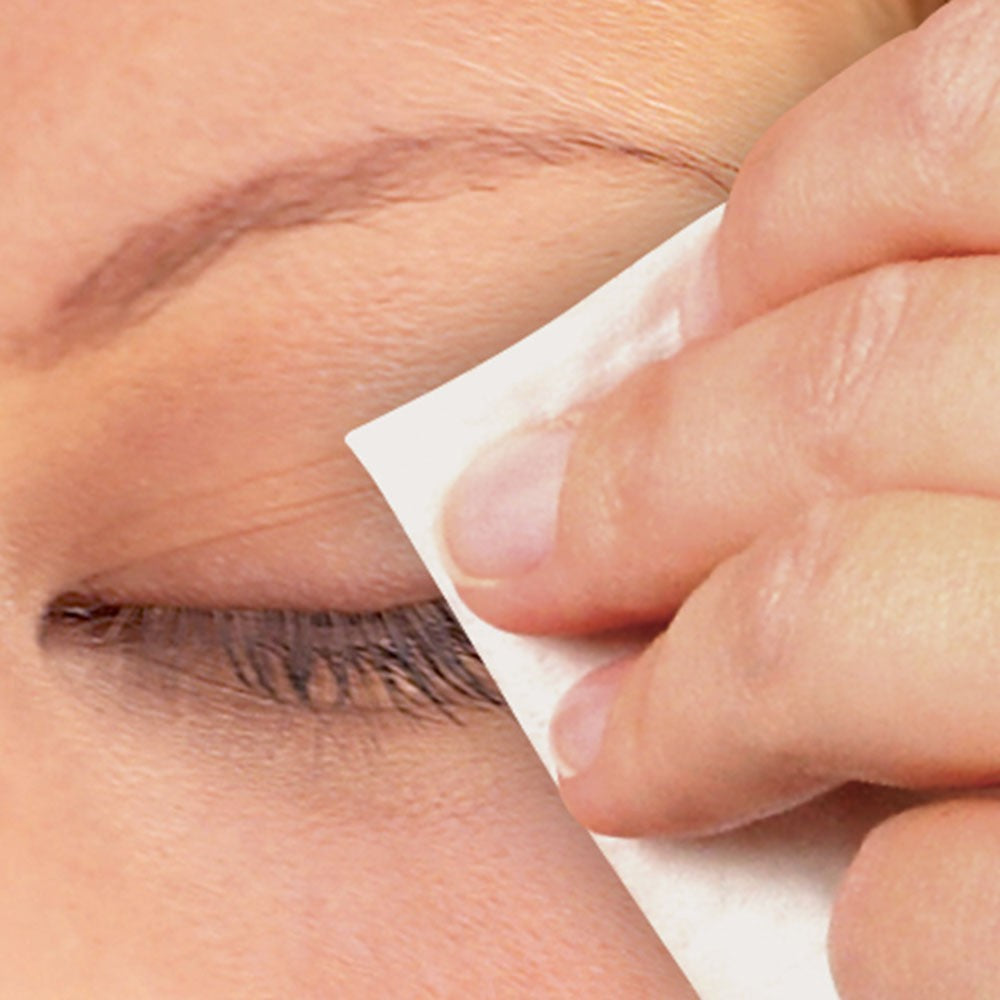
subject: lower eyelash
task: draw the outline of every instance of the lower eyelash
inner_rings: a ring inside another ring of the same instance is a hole
[[[441,599],[369,613],[239,609],[226,610],[111,604],[70,593],[51,603],[43,619],[40,636],[42,643],[57,639],[128,652],[151,662],[178,664],[181,660],[209,656],[224,659],[234,680],[245,690],[275,702],[297,704],[318,710],[343,708],[372,709],[393,708],[409,714],[420,714],[428,709],[453,719],[455,707],[467,704],[503,706],[503,699],[447,605]]]

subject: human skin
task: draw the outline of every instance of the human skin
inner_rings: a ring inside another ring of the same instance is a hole
[[[430,598],[434,590],[373,489],[340,442],[346,430],[464,369],[527,333],[723,197],[735,168],[767,125],[843,67],[916,22],[925,11],[896,2],[608,3],[430,3],[37,3],[8,2],[0,42],[0,220],[0,607],[0,787],[3,791],[0,995],[19,998],[164,997],[688,996],[690,991],[581,830],[567,815],[510,718],[498,711],[466,709],[463,725],[351,710],[317,714],[247,695],[217,671],[204,683],[181,651],[171,664],[123,665],[113,649],[38,642],[46,608],[63,593],[82,591],[119,604],[366,610]],[[285,171],[250,221],[224,223],[240,199],[219,192]],[[298,191],[321,203],[327,186],[301,180],[303,166],[339,192],[304,226],[294,210]],[[206,218],[218,226],[212,242],[191,233]]]
[[[1000,904],[997,706],[999,480],[996,474],[1000,219],[996,182],[1000,165],[1000,11],[985,0],[955,0],[912,33],[881,48],[784,116],[747,157],[710,254],[706,288],[713,303],[700,339],[671,361],[647,366],[599,400],[502,444],[508,491],[486,490],[496,452],[475,462],[446,504],[445,533],[463,595],[477,612],[502,627],[529,632],[575,633],[610,627],[659,625],[659,634],[639,656],[597,670],[566,696],[551,727],[564,799],[578,819],[602,834],[699,836],[780,812],[854,781],[913,791],[920,803],[874,828],[850,866],[834,904],[829,957],[844,1000],[997,996],[1000,974],[994,941]],[[540,437],[556,477],[519,476]],[[532,518],[518,518],[517,498],[528,498]],[[506,531],[490,530],[501,513]]]

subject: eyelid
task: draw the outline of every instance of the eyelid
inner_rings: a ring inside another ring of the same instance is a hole
[[[297,705],[317,712],[346,709],[361,711],[392,709],[419,716],[428,710],[453,719],[456,707],[472,704],[501,707],[504,701],[445,603],[441,599],[366,613],[264,609],[209,609],[110,604],[86,596],[67,594],[51,604],[42,622],[39,636],[42,646],[62,642],[129,654],[142,663],[192,671],[197,664],[224,662],[238,689],[272,702]]]

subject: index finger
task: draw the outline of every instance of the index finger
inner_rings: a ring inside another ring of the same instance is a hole
[[[971,373],[997,353],[991,331],[1000,312],[994,268],[987,257],[873,268],[872,262],[928,253],[943,257],[1000,242],[1000,200],[983,197],[992,162],[1000,166],[1000,79],[1000,11],[977,0],[968,0],[845,76],[779,128],[746,168],[724,218],[718,244],[727,308],[736,313],[767,313],[732,333],[693,345],[678,357],[638,373],[610,397],[525,441],[504,443],[477,467],[481,482],[506,483],[484,499],[460,480],[442,523],[462,594],[476,611],[496,624],[522,631],[578,631],[665,619],[718,561],[747,544],[759,531],[832,487],[996,490],[998,483],[980,481],[994,466],[995,391]],[[927,150],[910,156],[915,121],[930,120],[931,111],[896,118],[884,108],[930,103],[911,91],[939,87],[918,78],[937,60],[951,59],[956,86],[972,92],[947,99],[955,107],[966,101],[960,128],[923,132]],[[932,454],[918,435],[906,435],[924,411],[928,388],[935,387],[937,450]],[[471,538],[493,537],[489,560],[470,558]],[[872,108],[877,106],[896,124],[879,131]],[[874,386],[880,407],[854,405]],[[893,158],[890,183],[879,168]],[[794,300],[780,310],[767,308],[786,297]],[[945,178],[952,197],[941,198]]]
[[[643,368],[603,398],[576,410],[571,419],[515,437],[484,453],[460,480],[445,509],[443,522],[462,597],[477,613],[500,626],[523,632],[587,632],[640,623],[662,625],[718,563],[819,500],[904,488],[1000,496],[1000,403],[995,388],[1000,366],[1000,255],[889,265],[818,290],[729,334],[695,343],[675,358]]]

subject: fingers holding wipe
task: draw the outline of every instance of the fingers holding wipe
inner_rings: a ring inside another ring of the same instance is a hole
[[[1000,769],[1000,704],[993,660],[1000,636],[1000,464],[1000,340],[1000,200],[991,196],[1000,168],[1000,14],[992,0],[952,0],[944,12],[848,72],[782,121],[751,157],[733,193],[715,249],[725,317],[743,324],[633,375],[620,388],[550,428],[535,428],[485,454],[461,480],[445,508],[443,530],[459,589],[473,610],[500,627],[526,632],[584,632],[634,623],[672,624],[637,661],[611,666],[572,691],[552,729],[566,802],[586,825],[610,834],[706,833],[774,812],[851,779],[919,788],[994,782]]]
[[[1000,775],[1000,679],[995,658],[1000,639],[1000,503],[988,499],[917,493],[891,493],[855,500],[825,503],[721,565],[685,604],[670,627],[634,662],[589,698],[584,719],[599,736],[597,749],[573,731],[576,694],[572,691],[552,727],[557,757],[567,768],[561,784],[564,800],[580,821],[598,832],[626,836],[658,832],[679,835],[712,833],[781,810],[852,779],[916,789],[985,785]]]
[[[836,280],[889,262],[955,255],[991,253],[1000,249],[1000,198],[995,194],[1000,162],[1000,7],[992,0],[952,0],[922,26],[873,52],[782,117],[750,153],[734,186],[719,235],[718,266],[725,316],[730,327]]]
[[[999,255],[891,265],[825,287],[722,337],[693,345],[672,360],[642,369],[609,395],[549,428],[527,432],[488,451],[460,481],[445,510],[444,527],[463,598],[482,616],[505,628],[533,632],[588,631],[637,623],[665,623],[715,565],[823,498],[905,489],[938,490],[1000,496],[1000,338],[1000,259]]]
[[[783,119],[752,154],[734,189],[718,238],[718,272],[724,312],[731,319],[757,319],[637,374],[609,396],[555,428],[535,429],[482,458],[460,483],[445,510],[443,532],[462,595],[477,613],[500,626],[523,632],[590,631],[638,622],[664,622],[718,561],[746,546],[758,533],[825,495],[902,487],[995,492],[997,347],[990,341],[1000,319],[998,269],[1000,199],[989,197],[1000,170],[1000,10],[993,0],[954,0],[922,26],[847,71]]]

